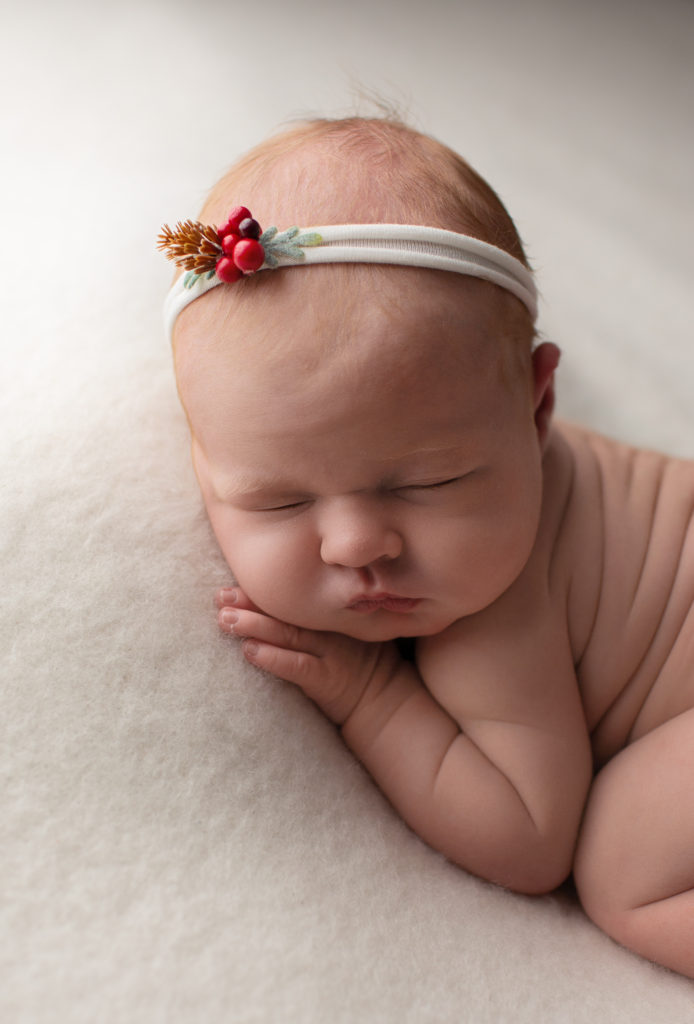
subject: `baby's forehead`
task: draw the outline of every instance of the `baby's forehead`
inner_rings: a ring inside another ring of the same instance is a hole
[[[197,378],[223,376],[234,390],[250,383],[268,386],[268,392],[283,384],[312,381],[316,388],[357,388],[416,387],[419,381],[445,375],[498,373],[507,298],[501,290],[487,283],[435,271],[354,264],[311,267],[272,272],[227,288],[215,289],[183,310],[177,330],[177,369],[184,401]]]

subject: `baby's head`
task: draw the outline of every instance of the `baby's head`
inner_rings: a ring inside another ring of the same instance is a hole
[[[512,583],[526,563],[537,531],[541,497],[541,456],[552,404],[553,345],[534,349],[532,302],[494,279],[415,266],[339,262],[259,273],[213,289],[180,310],[173,331],[178,386],[191,429],[194,466],[213,529],[234,575],[249,597],[267,613],[301,626],[341,632],[371,640],[432,633],[490,603]],[[300,124],[249,153],[214,187],[199,217],[204,224],[224,225],[231,208],[243,203],[263,226],[374,224],[425,225],[481,240],[525,263],[522,246],[510,217],[492,190],[461,158],[434,140],[390,121],[350,119]]]

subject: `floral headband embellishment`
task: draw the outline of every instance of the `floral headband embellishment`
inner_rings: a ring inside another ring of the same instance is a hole
[[[159,236],[157,247],[173,262],[187,271],[183,278],[184,288],[191,289],[202,279],[209,280],[216,276],[220,282],[232,283],[263,268],[274,269],[283,261],[300,262],[305,259],[304,247],[321,245],[322,236],[314,231],[302,231],[296,226],[281,232],[274,226],[263,231],[246,206],[233,208],[224,226],[217,228],[190,220],[178,223],[174,229],[164,225]]]
[[[340,263],[378,264],[435,269],[480,278],[511,292],[524,304],[533,321],[537,318],[538,295],[531,269],[508,252],[478,238],[441,228],[419,225],[368,223],[319,225],[311,227],[292,227],[280,233],[275,226],[263,231],[246,207],[240,206],[232,210],[225,224],[218,228],[190,220],[178,223],[174,229],[164,225],[157,241],[158,248],[186,272],[175,281],[164,302],[164,323],[167,334],[172,340],[175,321],[184,308],[216,286],[234,282],[257,271],[285,267],[304,267],[317,264]]]

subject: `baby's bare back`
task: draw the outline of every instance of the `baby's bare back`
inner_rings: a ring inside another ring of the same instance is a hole
[[[694,463],[623,445],[576,427],[559,424],[547,463],[564,482],[554,491],[563,508],[555,549],[555,571],[566,580],[570,632],[577,673],[596,761],[603,764],[621,748],[694,705]]]

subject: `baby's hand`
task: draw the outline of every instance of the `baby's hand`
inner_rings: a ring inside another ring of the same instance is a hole
[[[335,724],[342,725],[351,714],[367,691],[374,687],[379,691],[386,685],[401,661],[395,643],[368,643],[337,633],[314,631],[297,627],[266,615],[253,604],[239,587],[217,591],[218,624],[222,631],[241,639],[242,650],[247,660],[256,666],[300,687]]]

